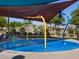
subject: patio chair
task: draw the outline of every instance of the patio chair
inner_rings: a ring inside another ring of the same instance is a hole
[[[15,56],[11,59],[24,59],[26,57],[22,55],[18,55],[16,56]]]

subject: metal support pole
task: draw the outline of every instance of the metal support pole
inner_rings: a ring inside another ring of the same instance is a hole
[[[42,15],[41,18],[43,20],[44,24],[44,46],[45,50],[47,46],[46,39],[47,41],[46,37],[47,39],[46,30],[46,24],[45,19]]]
[[[10,28],[9,24],[10,22],[10,18],[8,16],[8,40],[10,40]]]

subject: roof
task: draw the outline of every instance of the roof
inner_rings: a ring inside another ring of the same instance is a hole
[[[41,15],[45,18],[46,22],[49,22],[53,17],[57,15],[59,10],[63,10],[74,3],[75,2],[77,1],[65,1],[67,2],[63,2],[52,4],[48,4],[40,5],[26,6],[0,6],[0,16],[6,16],[11,17],[24,18],[26,16],[36,16]],[[32,20],[42,21],[43,20],[37,19],[29,19]]]

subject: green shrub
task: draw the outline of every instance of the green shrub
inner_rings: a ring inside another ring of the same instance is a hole
[[[69,28],[71,29],[68,29],[68,31],[70,34],[74,34],[75,30],[73,28]]]

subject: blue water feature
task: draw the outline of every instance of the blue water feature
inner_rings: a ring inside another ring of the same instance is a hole
[[[79,48],[79,44],[74,42],[66,41],[63,42],[65,43],[61,43],[62,41],[63,40],[59,40],[55,39],[57,40],[53,39],[47,39],[47,49],[44,49],[44,44],[43,46],[44,40],[43,39],[39,39],[31,40],[32,39],[27,40],[21,39],[23,40],[16,40],[14,43],[13,41],[1,43],[0,46],[0,47],[5,49],[8,50],[20,51],[25,52],[52,52],[65,51],[71,50]]]

